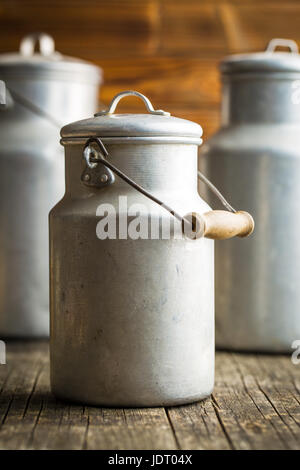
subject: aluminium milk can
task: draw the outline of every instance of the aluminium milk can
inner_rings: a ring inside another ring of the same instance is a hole
[[[0,55],[0,77],[6,84],[6,106],[0,114],[0,260],[0,337],[30,337],[47,336],[49,332],[49,310],[48,223],[48,212],[63,195],[64,190],[63,167],[63,154],[59,141],[59,130],[64,123],[87,116],[96,111],[98,94],[98,87],[101,77],[100,69],[91,64],[75,59],[63,56],[54,50],[53,38],[45,34],[29,35],[22,40],[19,53]],[[33,52],[37,42],[39,46],[39,52]]]
[[[5,84],[4,82],[0,80],[0,107],[5,106],[6,102],[6,89]]]
[[[300,338],[300,298],[299,279],[300,265],[299,218],[300,182],[300,58],[296,43],[289,40],[273,39],[265,52],[226,57],[221,64],[223,91],[221,129],[201,147],[200,167],[225,195],[230,195],[232,204],[250,211],[256,221],[256,231],[246,244],[237,239],[234,245],[230,239],[222,244],[216,243],[216,347],[243,350],[279,352],[290,352],[293,341]],[[277,46],[288,46],[289,51],[279,52],[275,50]],[[207,193],[208,202],[215,204],[215,198]]]
[[[210,238],[226,238],[236,235],[245,236],[253,230],[253,221],[250,215],[242,212],[211,211],[206,202],[197,194],[197,151],[201,141],[202,129],[198,124],[173,117],[161,110],[154,110],[149,100],[138,92],[121,92],[114,98],[108,111],[96,114],[93,118],[67,125],[60,131],[65,149],[66,194],[50,213],[50,269],[51,325],[50,338],[52,391],[60,398],[97,405],[122,406],[153,406],[193,402],[209,395],[212,391],[214,378],[214,242]],[[143,100],[147,108],[147,114],[116,114],[115,109],[119,100],[133,94]],[[193,222],[194,234],[182,233],[182,221],[186,213],[185,221]],[[179,225],[171,224],[175,219]]]

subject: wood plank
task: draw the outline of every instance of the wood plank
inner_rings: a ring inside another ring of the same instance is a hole
[[[161,4],[162,19],[161,46],[162,53],[166,54],[199,56],[203,51],[217,51],[226,54],[227,50],[224,27],[215,2],[205,2],[193,1],[175,2],[172,0],[164,0]]]
[[[293,448],[298,448],[300,444],[300,406],[299,393],[291,378],[292,373],[299,381],[299,368],[294,371],[295,367],[290,360],[288,361],[283,357],[278,356],[276,363],[273,357],[268,357],[263,362],[261,356],[258,359],[260,374],[257,379],[258,385],[260,389],[265,395],[285,426],[288,428],[291,435],[287,441],[287,446],[293,446]],[[266,379],[266,373],[267,369],[272,375],[272,383]]]
[[[283,442],[281,437],[275,428],[268,421],[260,408],[260,402],[256,403],[253,398],[254,398],[245,386],[240,372],[237,367],[232,355],[223,353],[218,355],[217,361],[216,388],[213,395],[215,402],[218,407],[218,414],[226,432],[230,439],[234,448],[239,450],[254,449],[282,449],[286,448],[287,442],[291,436],[286,428],[287,437],[286,442]],[[240,361],[240,355],[238,360]]]
[[[121,409],[117,410],[111,409],[102,409],[101,415],[96,408],[88,408],[89,423],[88,432],[86,438],[85,448],[90,449],[119,449],[127,450],[134,449],[138,450],[145,449],[177,449],[176,441],[165,412],[164,408],[130,409]]]
[[[258,449],[300,449],[299,416],[299,390],[291,380],[291,370],[296,373],[295,366],[292,366],[288,357],[272,356],[259,356],[240,354],[218,353],[216,363],[216,382],[215,389],[212,399],[187,407],[178,407],[170,410],[172,424],[181,448],[211,448]],[[200,407],[212,407],[214,403],[214,407],[207,421],[208,429],[215,423],[212,433],[205,434],[203,423],[203,412]],[[300,366],[297,371],[297,385],[300,386]],[[218,415],[219,423],[215,420]]]
[[[25,344],[25,352],[19,349],[13,356],[9,355],[8,362],[13,362],[12,373],[5,380],[6,374],[2,373],[0,385],[3,389],[0,398],[0,415],[2,422],[0,429],[0,449],[142,449],[176,449],[176,441],[164,408],[144,409],[116,409],[89,407],[65,403],[57,400],[49,393],[49,369],[47,351],[42,352],[33,350],[27,352]]]
[[[231,444],[224,432],[215,410],[215,405],[211,399],[207,399],[201,402],[186,406],[173,407],[168,409],[168,413],[177,439],[181,449],[200,450],[210,450],[214,449],[223,450],[231,449]]]
[[[49,382],[48,348],[46,343],[8,343],[7,366],[0,366],[0,449],[191,449],[300,449],[300,367],[292,364],[289,357],[230,353],[216,353],[216,383],[213,397],[202,402],[180,407],[144,409],[121,409],[86,407],[56,400],[50,393]]]
[[[263,51],[270,40],[274,37],[278,37],[295,39],[300,43],[299,19],[300,9],[300,5],[293,2],[288,1],[286,2],[274,2],[236,3],[223,3],[218,6],[220,14],[226,34],[225,34],[229,49],[231,53],[242,52]]]
[[[34,343],[21,348],[21,343],[12,344],[12,352],[10,343],[8,343],[7,352],[7,366],[0,367],[8,367],[9,373],[7,378],[2,384],[2,389],[0,397],[0,449],[12,449],[25,448],[27,441],[27,435],[33,424],[28,420],[27,411],[40,374],[47,360],[47,349],[39,343]],[[14,359],[18,356],[18,360]]]
[[[188,0],[184,2],[169,0],[125,0],[92,0],[71,2],[45,1],[41,2],[24,0],[2,0],[0,11],[0,52],[17,49],[22,36],[30,32],[44,30],[54,35],[58,49],[67,54],[85,57],[87,53],[93,60],[103,57],[120,57],[125,53],[127,57],[157,55],[166,55],[198,57],[205,53],[218,53],[222,55],[232,52],[262,50],[272,36],[290,37],[300,41],[300,36],[297,17],[300,7],[295,0],[284,2],[265,0],[263,2],[239,1]]]
[[[38,418],[35,423],[28,446],[28,448],[32,449],[51,450],[55,449],[60,450],[74,450],[83,449],[88,422],[87,418],[84,414],[84,407],[80,405],[69,404],[56,400],[49,392],[49,383],[47,387],[47,392],[43,397],[43,401]]]
[[[220,84],[217,58],[186,59],[166,57],[130,59],[121,58],[116,61],[112,59],[104,59],[97,63],[103,67],[105,81],[101,93],[101,99],[107,104],[116,93],[126,89],[135,89],[145,94],[152,100],[155,107],[174,107],[184,110],[194,110],[203,107],[218,106],[220,98]],[[126,110],[130,102],[130,109],[141,109],[141,101],[135,98],[129,98],[122,101],[118,109]]]
[[[273,427],[282,443],[284,448],[291,449],[299,449],[300,443],[299,425],[296,429],[293,420],[288,414],[285,408],[285,401],[287,407],[292,408],[294,404],[294,412],[299,414],[299,404],[290,390],[293,386],[287,372],[286,372],[289,367],[289,360],[287,357],[275,356],[246,356],[232,355],[236,365],[241,375],[242,380],[249,395],[265,419],[267,423]],[[284,391],[279,397],[277,390],[278,387]],[[276,373],[278,376],[278,381],[274,379]]]
[[[146,55],[157,50],[157,30],[160,21],[159,12],[159,5],[157,0],[145,0],[141,2],[137,0],[109,0],[77,2],[77,5],[72,2],[56,2],[54,5],[52,1],[35,2],[24,0],[5,0],[1,2],[0,15],[0,51],[17,50],[21,37],[35,31],[45,31],[54,36],[57,50],[69,55],[84,56],[87,49],[92,48],[99,56],[121,55],[125,50],[127,56],[141,54]]]

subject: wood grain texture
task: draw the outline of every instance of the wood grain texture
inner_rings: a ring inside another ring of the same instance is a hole
[[[217,60],[213,58],[200,59],[184,58],[174,58],[166,56],[157,58],[123,59],[116,61],[112,59],[103,59],[100,64],[106,72],[105,77],[105,84],[102,91],[102,98],[106,103],[119,89],[139,88],[144,93],[150,96],[156,107],[167,106],[173,106],[185,111],[218,106],[220,96]],[[142,109],[140,101],[133,98],[123,101],[121,106],[132,103],[132,109]]]
[[[289,356],[276,356],[247,354],[217,353],[216,362],[216,381],[213,395],[208,399],[191,405],[166,408],[123,409],[101,408],[64,403],[55,399],[50,393],[49,380],[48,346],[46,342],[23,343],[9,342],[7,346],[7,365],[0,365],[0,449],[156,449],[300,449],[300,366],[293,365]]]
[[[0,0],[0,51],[16,49],[22,36],[33,31],[46,31],[54,36],[57,48],[66,54],[84,56],[86,51],[92,51],[93,58],[106,57],[117,57],[137,55],[146,55],[156,50],[157,43],[156,34],[157,27],[160,21],[158,4],[157,0],[103,0],[97,1],[91,0],[68,2],[45,0],[41,1],[21,0]]]
[[[219,10],[216,2],[196,1],[187,1],[179,2],[171,0],[164,0],[161,2],[162,22],[161,45],[162,51],[176,55],[190,55],[197,56],[204,51],[215,51],[226,53],[227,49],[226,46],[224,26],[221,18],[219,14]]]
[[[223,240],[238,236],[243,237],[249,236],[254,231],[254,221],[251,215],[244,211],[231,212],[223,210],[213,210],[205,213],[200,216],[198,216],[200,221],[203,220],[204,229],[199,223],[199,233],[204,231],[203,236],[217,240]]]

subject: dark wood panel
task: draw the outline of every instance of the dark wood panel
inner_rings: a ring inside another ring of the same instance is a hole
[[[145,94],[151,98],[156,107],[164,107],[168,108],[173,107],[180,108],[184,110],[191,109],[197,109],[202,106],[217,105],[219,101],[219,75],[217,67],[217,61],[208,59],[204,60],[180,58],[176,59],[169,57],[157,57],[155,58],[131,59],[104,59],[99,63],[103,68],[105,72],[105,83],[102,90],[102,99],[106,102],[110,101],[115,94],[123,89],[135,89]],[[130,108],[140,107],[140,101],[132,98]],[[126,109],[126,104],[122,105],[123,109]]]
[[[245,4],[241,3],[228,3],[220,4],[219,9],[223,21],[227,43],[231,52],[247,52],[264,50],[269,40],[275,37],[290,38],[300,42],[300,4],[291,2],[278,2],[262,3],[256,2],[252,4]]]
[[[233,0],[229,1],[204,1],[190,0],[183,2],[168,0],[162,0],[162,15],[161,50],[167,54],[191,56],[195,57],[203,54],[203,52],[212,53],[216,52],[224,54],[235,52],[263,50],[268,42],[273,37],[287,37],[300,41],[300,5],[294,0],[282,2],[276,0],[250,1]]]
[[[186,1],[178,2],[170,0],[162,0],[162,19],[161,48],[164,53],[178,55],[182,54],[193,55],[198,55],[205,51],[218,51],[226,54],[227,48],[224,32],[224,27],[220,17],[217,5],[213,2]]]
[[[30,32],[43,30],[53,35],[56,41],[57,49],[68,54],[83,55],[91,48],[97,53],[96,57],[103,56],[121,55],[125,50],[127,56],[146,54],[156,51],[157,45],[157,30],[160,21],[159,12],[159,5],[157,0],[145,0],[141,1],[135,0],[117,0],[93,2],[87,1],[79,1],[75,3],[55,2],[44,1],[40,2],[12,0],[2,1],[0,8],[0,51],[15,50],[18,46],[21,37]]]
[[[94,60],[103,57],[116,57],[123,53],[128,57],[150,55],[200,56],[204,53],[212,53],[225,54],[229,52],[256,50],[262,49],[270,38],[274,36],[292,37],[300,40],[299,23],[300,4],[295,0],[284,2],[277,0],[250,1],[232,0],[187,0],[183,2],[178,0],[79,0],[70,1],[46,0],[42,2],[35,0],[1,0],[0,5],[0,51],[15,50],[22,36],[36,30],[44,30],[54,35],[58,49],[67,54],[84,56],[88,53]]]

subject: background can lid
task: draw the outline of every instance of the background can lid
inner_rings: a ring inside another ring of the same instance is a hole
[[[73,81],[80,81],[89,82],[97,84],[102,81],[102,70],[93,64],[77,58],[65,56],[55,50],[55,44],[52,37],[44,33],[33,33],[23,38],[20,44],[20,48],[19,52],[13,53],[0,54],[0,76],[5,78],[15,76],[23,78],[46,78],[67,79]],[[35,52],[36,43],[39,43],[39,50]]]
[[[259,72],[279,72],[300,73],[300,56],[298,46],[296,42],[292,40],[275,38],[270,41],[265,51],[261,52],[245,54],[237,54],[226,57],[222,61],[220,65],[221,72],[224,74]],[[276,51],[276,47],[287,47],[289,52]]]
[[[160,110],[155,110],[149,100],[145,96],[138,92],[132,91],[125,91],[115,96],[112,101],[107,111],[98,113],[92,118],[81,120],[67,125],[62,128],[61,133],[63,143],[68,140],[93,137],[107,138],[111,138],[123,141],[144,140],[155,141],[168,140],[168,138],[177,142],[193,143],[200,144],[203,131],[200,125],[191,121],[170,116],[170,113]],[[149,114],[115,114],[114,112],[120,99],[132,95],[141,98],[144,102]]]

